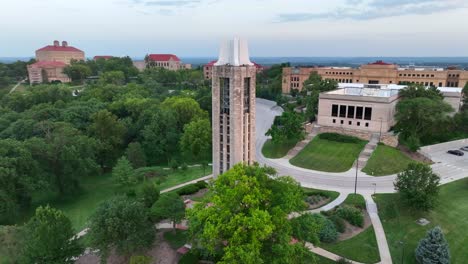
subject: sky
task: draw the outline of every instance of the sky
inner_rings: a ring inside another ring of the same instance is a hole
[[[248,39],[251,57],[340,57],[377,56],[381,57],[402,56],[416,57],[420,56],[443,57],[468,56],[468,0],[73,0],[0,0],[0,57],[19,57],[34,56],[34,51],[57,40],[67,40],[69,44],[85,51],[87,57],[103,55],[142,57],[148,53],[173,53],[183,57],[217,57],[220,42],[236,36]]]

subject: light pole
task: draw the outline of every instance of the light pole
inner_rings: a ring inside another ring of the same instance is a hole
[[[358,171],[359,157],[358,158],[356,161],[356,168],[355,183],[354,194],[358,193],[357,192],[357,183]]]
[[[404,241],[399,241],[399,245],[400,244],[402,249],[401,258],[401,263],[403,264],[404,262]]]
[[[380,119],[380,127],[379,140],[379,144],[381,142],[382,128],[382,124],[383,120],[381,116],[379,119]]]

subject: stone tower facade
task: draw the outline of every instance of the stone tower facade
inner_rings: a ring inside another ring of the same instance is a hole
[[[212,76],[212,101],[213,135],[213,173],[215,177],[220,174],[228,170],[233,166],[238,163],[252,164],[255,160],[255,98],[256,76],[256,67],[249,59],[247,45],[245,41],[235,39],[224,44],[221,48],[220,55],[218,61],[214,64]]]

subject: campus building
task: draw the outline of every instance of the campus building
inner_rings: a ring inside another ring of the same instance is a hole
[[[237,163],[241,163],[252,164],[255,160],[255,102],[256,68],[249,58],[247,43],[239,39],[235,38],[221,46],[219,58],[217,62],[213,64],[212,81],[212,87],[213,149],[213,174],[216,176],[228,170]]]
[[[345,67],[293,67],[283,68],[282,92],[286,94],[291,92],[292,89],[302,90],[304,81],[307,80],[312,72],[319,74],[324,80],[334,80],[340,83],[354,83],[377,84],[405,84],[412,83],[421,84],[426,86],[445,87],[464,87],[468,80],[468,71],[454,68],[424,67],[409,66],[403,67],[381,61],[376,62],[363,65],[357,68]]]
[[[371,133],[384,133],[390,130],[395,124],[395,119],[396,105],[399,100],[399,91],[407,87],[403,85],[383,85],[353,84],[341,83],[338,89],[332,91],[324,92],[319,95],[319,103],[317,119],[317,125],[344,131],[359,131]],[[451,105],[455,111],[459,111],[461,104],[462,92],[462,88],[446,87],[438,87],[439,91],[444,95],[444,100]]]
[[[63,73],[63,69],[70,64],[72,60],[85,60],[85,56],[84,52],[74,47],[68,45],[67,41],[63,41],[61,45],[59,41],[55,40],[52,45],[49,45],[37,50],[36,51],[36,63],[28,65],[28,75],[31,84],[37,84],[45,82],[61,82],[63,83],[72,81]]]
[[[207,80],[211,80],[212,78],[213,67],[216,62],[216,60],[214,60],[203,66],[203,70],[204,78]],[[264,69],[265,68],[261,65],[254,62],[252,62],[256,68],[256,72],[259,73],[263,71]]]
[[[183,64],[179,57],[173,54],[150,54],[146,56],[145,61],[145,66],[148,67],[157,67],[175,71],[177,70],[186,69],[191,69],[191,65],[189,64]]]

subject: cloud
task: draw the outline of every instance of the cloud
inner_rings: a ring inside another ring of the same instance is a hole
[[[202,1],[198,0],[168,0],[166,1],[144,1],[143,4],[147,6],[152,6],[171,7],[177,7],[194,6],[200,3]]]
[[[337,20],[341,19],[362,20],[369,20],[388,17],[393,17],[416,14],[419,15],[426,15],[435,13],[446,12],[446,11],[468,7],[466,0],[380,0],[346,0],[344,5],[336,8],[335,10],[319,13],[309,13],[305,12],[289,13],[282,13],[277,16],[277,22],[288,22],[305,21],[321,19],[332,19]]]

